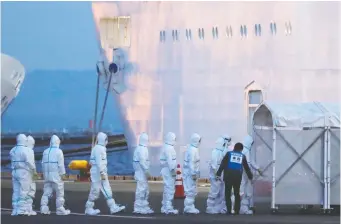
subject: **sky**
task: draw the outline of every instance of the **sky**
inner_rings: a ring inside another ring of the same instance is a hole
[[[1,2],[1,52],[9,55],[19,60],[24,66],[26,70],[26,76],[19,95],[13,102],[2,117],[2,131],[15,130],[27,131],[27,129],[38,131],[75,127],[83,128],[88,126],[88,121],[93,117],[96,91],[96,63],[99,57],[98,43],[91,8],[91,2]],[[118,115],[118,108],[110,94],[104,125],[112,125],[114,130],[122,130]],[[101,107],[104,99],[105,91],[102,87],[100,93],[102,98],[100,102]]]
[[[1,41],[2,53],[16,57],[25,67],[29,71],[37,69],[70,69],[75,70],[94,69],[94,61],[98,60],[99,51],[97,45],[95,26],[92,16],[91,6],[91,2],[1,2],[1,30],[2,36]]]

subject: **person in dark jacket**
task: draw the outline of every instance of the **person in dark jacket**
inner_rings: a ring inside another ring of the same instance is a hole
[[[240,206],[240,188],[242,177],[243,171],[243,167],[249,179],[252,180],[253,176],[249,167],[245,156],[242,152],[243,148],[243,144],[239,142],[235,144],[233,151],[229,151],[224,157],[216,174],[218,180],[220,179],[222,171],[224,171],[224,175],[223,179],[225,184],[225,197],[227,209],[227,214],[230,214],[231,210],[231,191],[233,186],[235,199],[235,203],[234,208],[235,214],[239,214]]]

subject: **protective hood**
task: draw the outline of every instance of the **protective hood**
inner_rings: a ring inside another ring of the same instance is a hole
[[[19,134],[16,139],[18,147],[19,145],[23,146],[26,146],[27,144],[27,137],[23,134]]]
[[[253,143],[253,138],[249,135],[248,135],[244,137],[243,146],[249,150],[251,150],[251,147]]]
[[[54,135],[51,137],[50,143],[50,147],[55,147],[59,148],[60,144],[60,140],[58,136]]]
[[[33,149],[35,144],[35,141],[33,137],[32,136],[28,136],[27,139],[27,147],[31,149]]]
[[[226,146],[227,147],[231,145],[231,137],[228,135],[226,134],[222,136],[224,140],[224,142]]]
[[[215,144],[216,142],[216,149],[221,150],[221,151],[224,150],[224,142],[225,144],[224,138],[220,137],[216,140]]]
[[[140,133],[139,140],[139,145],[147,147],[148,145],[148,143],[149,139],[147,134],[146,133],[142,133],[141,135]]]
[[[167,134],[165,139],[165,143],[169,145],[174,146],[176,141],[176,135],[174,133],[170,132],[168,133]]]
[[[195,133],[193,134],[192,134],[190,142],[191,145],[195,147],[199,147],[199,146],[201,142],[201,138],[199,134]]]
[[[102,132],[99,132],[97,136],[97,144],[99,145],[106,146],[108,143],[108,138],[106,134]]]

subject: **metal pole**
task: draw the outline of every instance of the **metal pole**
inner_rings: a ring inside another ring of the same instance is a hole
[[[111,80],[113,75],[112,71],[111,74],[109,78],[108,87],[107,85],[107,90],[106,94],[105,99],[102,110],[101,119],[100,117],[99,131],[101,131],[103,119],[104,118],[104,114],[106,106],[108,95],[110,90]]]
[[[331,182],[331,155],[330,153],[331,149],[330,132],[331,131],[330,127],[328,127],[327,132],[327,165],[327,208],[329,211],[330,207],[330,200],[331,194],[330,190],[331,186],[330,180]]]
[[[273,133],[272,140],[273,138],[272,147],[272,172],[272,190],[271,205],[271,209],[276,209],[275,205],[276,203],[275,197],[276,195],[275,193],[276,189],[276,129],[277,128],[273,127]]]
[[[100,69],[99,71],[98,65],[96,65],[97,75],[97,83],[96,92],[95,109],[94,119],[93,130],[92,143],[92,147],[94,147],[96,131],[97,117],[98,100],[99,90],[100,74]]]

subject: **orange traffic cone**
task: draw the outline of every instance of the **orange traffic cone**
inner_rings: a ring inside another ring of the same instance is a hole
[[[182,199],[185,198],[183,182],[182,174],[181,173],[180,164],[178,164],[177,167],[176,176],[175,189],[175,193],[174,198]]]

